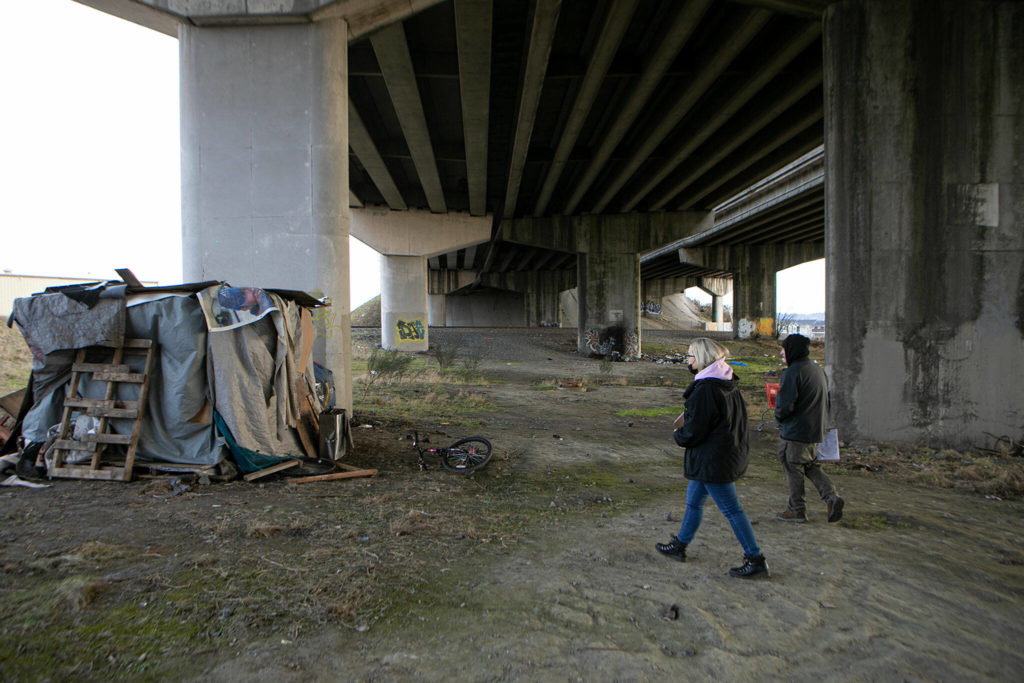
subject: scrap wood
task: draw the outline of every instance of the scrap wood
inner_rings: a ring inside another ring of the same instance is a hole
[[[296,459],[290,459],[285,461],[242,476],[245,481],[252,481],[289,468],[300,465],[300,461]]]
[[[295,484],[322,481],[329,481],[356,477],[375,476],[379,473],[377,469],[356,469],[356,470],[320,475],[309,476],[290,479],[288,483]]]

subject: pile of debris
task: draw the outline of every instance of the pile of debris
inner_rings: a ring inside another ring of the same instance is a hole
[[[16,301],[7,325],[17,324],[33,355],[33,367],[27,388],[0,401],[0,454],[21,476],[129,481],[138,476],[174,472],[228,480],[242,472],[249,481],[287,468],[293,471],[312,468],[321,479],[373,475],[374,470],[356,470],[338,462],[352,445],[346,411],[334,408],[331,373],[311,360],[316,333],[312,312],[325,303],[301,291],[232,286],[219,281],[146,288],[128,271],[118,271],[124,280],[57,287]]]

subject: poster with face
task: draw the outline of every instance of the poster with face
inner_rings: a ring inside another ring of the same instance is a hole
[[[207,321],[207,326],[210,331],[221,331],[228,330],[260,320],[269,313],[278,310],[269,295],[261,289],[254,287],[234,287],[227,285],[217,285],[199,293],[199,299]]]

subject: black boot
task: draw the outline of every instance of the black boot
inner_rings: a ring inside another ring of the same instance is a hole
[[[667,543],[656,543],[655,547],[657,551],[664,555],[671,557],[682,562],[686,562],[686,552],[687,544],[680,542],[677,538],[673,538]]]
[[[729,572],[730,576],[741,578],[770,578],[769,568],[763,555],[755,557],[745,555],[745,561],[743,566],[730,569]]]

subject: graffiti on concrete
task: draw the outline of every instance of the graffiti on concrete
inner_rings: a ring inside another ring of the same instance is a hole
[[[760,318],[758,319],[743,319],[738,322],[738,334],[740,339],[760,338],[762,337],[769,338],[774,336],[774,320],[771,318]]]
[[[615,361],[633,360],[639,357],[639,337],[636,329],[626,330],[618,325],[605,328],[591,327],[585,334],[584,340],[586,348],[593,356],[608,357]]]
[[[643,309],[647,314],[652,315],[659,315],[661,312],[661,305],[653,301],[646,301],[643,305]]]
[[[615,344],[615,340],[612,336],[605,334],[603,336],[601,328],[593,327],[585,333],[585,341],[586,347],[591,353],[599,356],[603,356],[607,355],[613,351]]]
[[[398,340],[401,342],[421,341],[425,339],[425,328],[422,320],[418,319],[410,321],[405,321],[400,319],[396,321],[396,330],[398,334]]]

